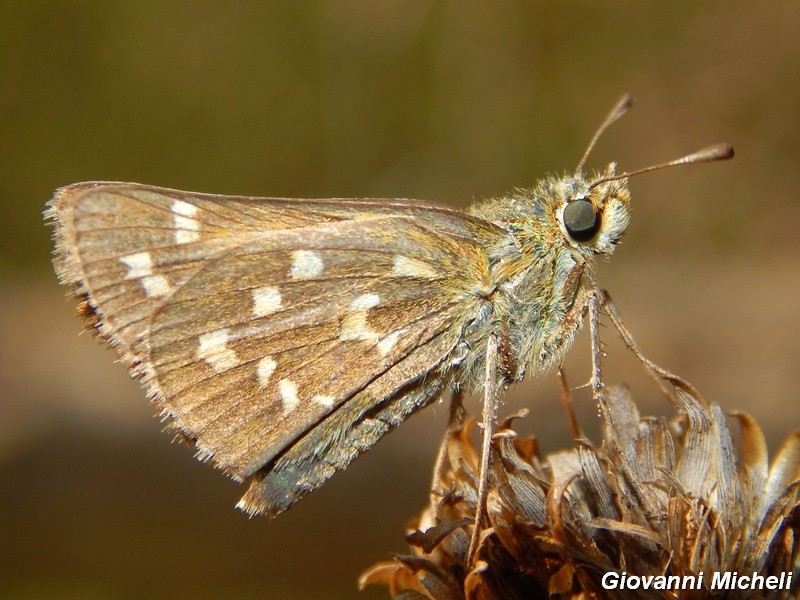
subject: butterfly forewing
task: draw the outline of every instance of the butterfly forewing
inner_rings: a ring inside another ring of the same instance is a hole
[[[209,262],[154,313],[150,332],[151,360],[163,396],[169,399],[168,409],[187,433],[198,438],[198,448],[236,476],[246,477],[280,452],[286,445],[432,335],[446,329],[453,331],[451,345],[455,344],[462,325],[452,313],[477,300],[466,291],[445,295],[442,287],[454,288],[454,281],[422,267],[413,242],[432,235],[406,219],[394,218],[391,224],[383,217],[281,232],[243,245]],[[399,251],[406,261],[415,260],[417,277],[428,276],[428,285],[411,285],[408,269],[399,273],[393,268]],[[467,262],[466,256],[454,254],[467,245],[461,242],[452,248],[451,261]]]
[[[51,204],[57,223],[58,268],[61,279],[74,284],[87,298],[100,331],[141,379],[153,400],[185,436],[195,442],[199,453],[238,479],[256,476],[243,506],[252,512],[278,513],[329,477],[420,406],[435,398],[456,358],[468,322],[476,317],[488,292],[488,262],[482,249],[501,232],[494,226],[459,211],[408,201],[358,201],[264,199],[200,195],[131,184],[85,184],[62,189]]]

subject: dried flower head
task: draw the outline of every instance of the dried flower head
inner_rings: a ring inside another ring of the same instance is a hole
[[[800,590],[800,479],[800,431],[793,433],[769,464],[764,436],[752,416],[735,412],[741,427],[741,451],[737,454],[721,407],[707,402],[689,386],[677,386],[673,397],[678,415],[673,419],[641,417],[626,385],[607,389],[602,405],[603,442],[597,447],[584,437],[571,449],[540,457],[535,439],[515,436],[510,418],[495,437],[490,466],[490,489],[479,547],[470,565],[467,561],[468,546],[474,523],[479,457],[470,435],[475,420],[466,421],[460,402],[454,402],[450,429],[442,446],[430,502],[407,537],[414,554],[376,565],[363,574],[359,585],[378,584],[386,586],[394,598],[422,598],[440,600],[542,598],[579,599],[632,598],[794,598],[795,590],[712,589],[713,572],[782,577],[793,576]],[[695,577],[703,572],[702,589],[654,589],[654,578],[647,589],[618,589],[623,576]],[[604,588],[603,576],[616,578],[617,590]]]

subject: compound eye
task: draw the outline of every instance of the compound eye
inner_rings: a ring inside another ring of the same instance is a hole
[[[563,219],[566,230],[572,239],[579,242],[584,242],[589,240],[596,234],[600,227],[600,215],[596,213],[592,204],[588,199],[582,198],[568,202],[563,211]]]

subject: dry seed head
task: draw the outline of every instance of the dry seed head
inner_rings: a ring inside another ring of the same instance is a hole
[[[385,584],[394,598],[469,599],[520,598],[602,599],[619,597],[620,591],[604,590],[600,578],[610,570],[631,575],[691,576],[706,572],[705,587],[711,584],[711,573],[731,571],[768,576],[789,573],[800,579],[800,431],[789,437],[769,464],[763,434],[754,419],[742,413],[734,413],[741,425],[742,448],[738,458],[721,408],[679,388],[676,393],[678,416],[669,423],[664,419],[641,418],[628,387],[620,386],[607,389],[602,445],[583,440],[574,448],[540,458],[534,438],[516,438],[506,421],[506,435],[496,438],[490,469],[491,490],[487,504],[488,520],[475,563],[466,565],[466,554],[475,512],[477,453],[469,434],[475,421],[464,423],[463,410],[458,405],[453,427],[442,445],[445,467],[436,479],[431,503],[416,520],[416,530],[407,536],[414,555],[375,565],[362,576],[360,584]],[[763,598],[763,591],[707,590],[626,592],[627,597],[658,598]],[[792,598],[793,590],[782,590],[769,598]]]

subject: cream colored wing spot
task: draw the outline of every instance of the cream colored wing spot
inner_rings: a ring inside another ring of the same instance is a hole
[[[174,200],[170,208],[174,214],[173,219],[175,229],[174,236],[176,244],[183,244],[193,242],[199,239],[200,222],[194,218],[197,212],[197,207],[187,202],[180,200]]]
[[[268,286],[252,290],[253,306],[253,314],[257,317],[263,317],[274,313],[282,307],[282,297],[280,292],[277,287]]]
[[[140,252],[120,257],[119,261],[123,263],[128,269],[124,279],[139,279],[142,287],[145,293],[148,297],[153,297],[164,296],[170,292],[171,287],[166,277],[162,275],[153,275],[153,269],[152,258],[150,252]]]
[[[284,416],[288,415],[295,410],[299,402],[296,384],[289,379],[283,379],[278,383],[278,387],[281,398],[282,409]]]
[[[297,250],[292,253],[292,264],[290,270],[290,277],[296,280],[309,279],[320,275],[324,269],[324,265],[321,257],[318,252],[307,250]]]
[[[197,353],[198,357],[206,362],[217,372],[225,371],[239,364],[239,362],[236,352],[226,346],[230,338],[230,333],[229,329],[225,328],[204,334],[199,337],[199,347]]]

